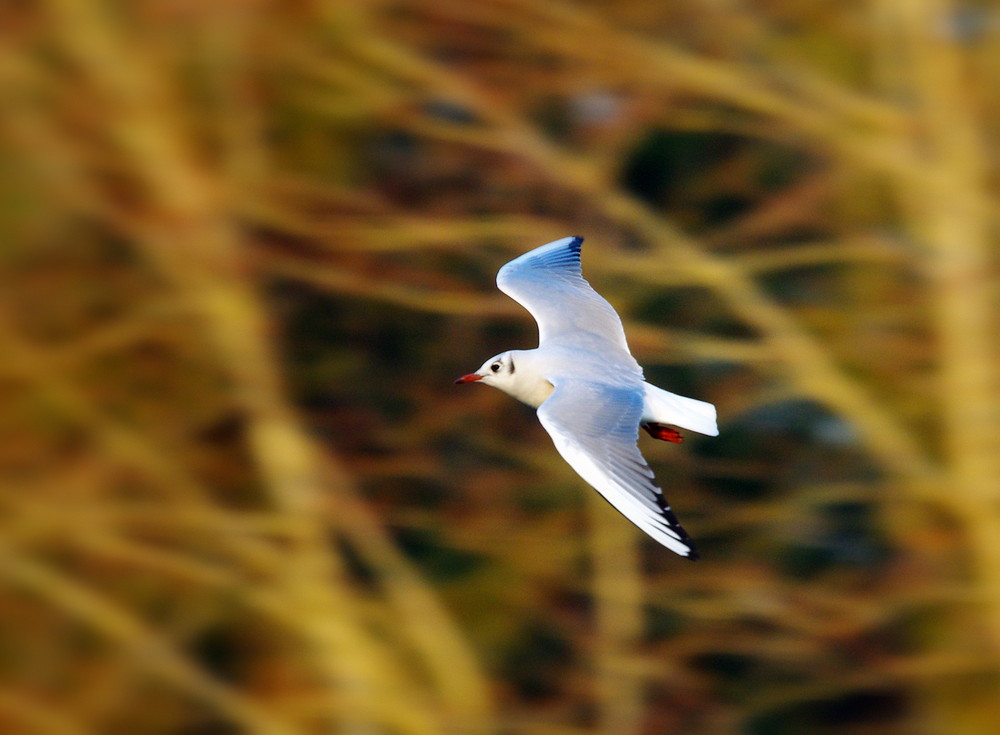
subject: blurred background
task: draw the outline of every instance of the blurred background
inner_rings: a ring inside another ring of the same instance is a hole
[[[16,735],[458,735],[995,734],[1000,726],[1000,364],[997,354],[1000,10],[994,2],[931,0],[476,0],[41,0],[0,4],[0,732]],[[518,253],[571,233],[585,236],[584,273],[622,314],[634,353],[654,384],[718,404],[721,436],[639,443],[704,558],[694,565],[659,547],[615,513],[561,460],[531,411],[496,391],[451,382],[500,350],[535,346],[535,323],[493,285],[496,269]]]

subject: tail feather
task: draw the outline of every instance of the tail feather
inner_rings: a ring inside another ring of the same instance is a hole
[[[642,418],[643,422],[675,425],[699,433],[711,436],[718,436],[716,408],[713,404],[703,401],[674,394],[644,382],[644,410]]]

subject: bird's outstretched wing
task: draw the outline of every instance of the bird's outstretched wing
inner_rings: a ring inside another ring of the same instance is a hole
[[[556,381],[553,393],[538,409],[538,417],[564,459],[591,485],[620,512],[659,543],[685,557],[696,560],[698,553],[693,542],[681,526],[654,480],[654,476],[637,447],[638,425],[643,405],[641,392],[631,387],[564,379]]]
[[[498,288],[526,308],[537,322],[540,346],[558,344],[601,354],[609,361],[641,375],[641,370],[629,351],[621,320],[611,305],[593,289],[582,276],[580,255],[583,237],[566,237],[534,249],[505,264],[497,273]]]

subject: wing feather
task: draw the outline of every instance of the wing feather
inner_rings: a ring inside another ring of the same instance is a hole
[[[582,275],[580,255],[583,237],[566,237],[539,247],[512,260],[500,269],[497,276],[498,288],[526,308],[537,322],[540,346],[552,344],[581,348],[604,355],[608,360],[641,375],[641,369],[630,353],[621,320],[611,305],[592,288]]]
[[[567,462],[614,507],[655,540],[679,554],[695,560],[699,556],[694,544],[681,526],[654,480],[653,473],[637,448],[638,426],[643,406],[641,390],[574,380],[557,380],[552,394],[538,409],[539,419],[552,438],[557,449]]]

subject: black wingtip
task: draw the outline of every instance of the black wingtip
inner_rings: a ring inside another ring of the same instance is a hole
[[[581,236],[572,236],[572,240],[567,247],[572,250],[579,255],[582,245],[584,238]]]
[[[688,554],[685,558],[691,561],[698,561],[701,557],[700,552],[694,547],[690,545]]]

